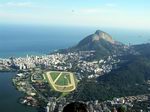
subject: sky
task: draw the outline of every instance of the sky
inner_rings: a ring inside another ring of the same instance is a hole
[[[123,28],[138,29],[136,28],[143,29],[150,29],[150,0],[0,0],[0,23],[7,24],[25,24],[54,25],[85,26],[106,27]]]

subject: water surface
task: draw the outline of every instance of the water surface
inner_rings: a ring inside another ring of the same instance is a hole
[[[12,77],[16,74],[14,73],[0,73],[0,112],[38,112],[33,108],[29,107],[19,104],[18,101],[19,97],[23,96],[22,95],[20,92],[15,89],[12,83]]]

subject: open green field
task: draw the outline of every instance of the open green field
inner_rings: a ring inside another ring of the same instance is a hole
[[[67,85],[71,83],[70,78],[70,77],[69,73],[62,73],[58,80],[56,81],[56,85]]]
[[[52,72],[50,73],[53,80],[54,82],[55,80],[59,75],[61,73],[56,72]]]
[[[50,85],[55,91],[62,92],[70,92],[76,89],[76,78],[75,78],[73,73],[69,72],[55,71],[49,71],[45,73],[46,77],[47,80]]]

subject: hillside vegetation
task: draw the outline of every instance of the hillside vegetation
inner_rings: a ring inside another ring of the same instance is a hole
[[[111,99],[114,97],[118,97],[134,95],[145,94],[149,93],[149,89],[148,91],[149,85],[147,84],[147,80],[150,80],[150,53],[149,48],[150,50],[150,46],[149,44],[146,44],[142,45],[134,46],[134,49],[140,53],[139,55],[127,55],[122,57],[122,60],[127,60],[120,64],[118,69],[114,70],[109,73],[99,77],[97,80],[98,81],[85,81],[85,80],[81,82],[80,83],[81,86],[78,87],[78,92],[74,93],[74,97],[79,100],[95,100],[97,99],[102,100]]]

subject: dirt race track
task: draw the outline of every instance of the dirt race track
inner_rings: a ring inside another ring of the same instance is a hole
[[[49,71],[45,73],[47,74],[46,75],[48,83],[52,86],[55,91],[62,92],[70,92],[75,90],[76,88],[76,83],[75,82],[76,80],[73,73],[69,72],[65,72],[53,71]],[[68,80],[68,83],[64,85],[63,84],[59,85],[57,84],[58,80],[60,83],[60,80],[63,81],[64,78],[65,81],[65,79]],[[51,74],[54,72],[56,73],[60,73],[59,74],[54,81]],[[70,81],[69,83],[69,79],[67,79],[66,75],[63,75],[65,74],[67,74],[69,76],[70,80]],[[62,74],[63,76],[63,78],[63,79],[62,79]]]

